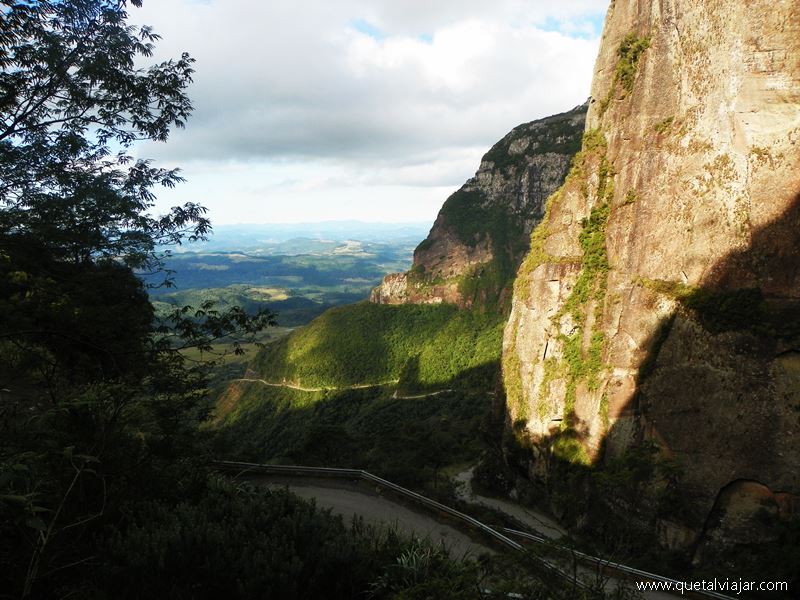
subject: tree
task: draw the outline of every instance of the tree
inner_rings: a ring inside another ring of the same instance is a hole
[[[0,1],[0,391],[0,565],[0,588],[25,596],[49,594],[82,580],[83,570],[99,562],[95,546],[106,530],[122,527],[125,498],[174,483],[156,471],[199,451],[192,427],[206,415],[204,365],[187,365],[180,350],[189,345],[209,348],[211,341],[240,330],[250,334],[274,321],[269,311],[250,316],[240,309],[217,313],[211,305],[177,310],[165,323],[155,323],[152,306],[137,272],[162,270],[162,245],[202,239],[211,231],[204,207],[193,203],[175,207],[164,216],[151,215],[157,186],[172,186],[182,180],[177,170],[159,169],[146,160],[134,160],[128,150],[141,140],[166,141],[173,127],[182,127],[193,109],[186,92],[192,76],[194,60],[188,55],[147,67],[138,66],[151,55],[158,36],[149,28],[128,25],[127,5],[140,6],[142,0],[22,0],[15,2]]]
[[[3,17],[0,26],[0,158],[0,233],[17,239],[38,238],[54,256],[78,262],[107,258],[121,259],[128,266],[144,268],[158,264],[155,248],[162,243],[179,243],[187,233],[190,239],[202,238],[210,228],[203,208],[195,203],[173,208],[168,215],[157,218],[146,213],[153,206],[155,185],[172,186],[181,180],[177,171],[154,168],[147,160],[134,160],[126,152],[136,140],[167,140],[171,127],[182,127],[193,108],[185,92],[191,80],[193,59],[184,53],[181,58],[144,68],[136,67],[137,57],[150,57],[158,36],[148,27],[135,28],[126,24],[125,0],[73,0],[15,3],[1,2]]]

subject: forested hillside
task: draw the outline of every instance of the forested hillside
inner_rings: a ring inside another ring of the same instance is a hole
[[[421,305],[385,306],[364,302],[330,310],[307,326],[297,330],[287,337],[265,348],[251,364],[251,369],[270,382],[283,382],[311,388],[338,388],[357,385],[396,384],[407,391],[447,387],[469,370],[482,367],[490,372],[498,365],[503,322],[501,315],[458,310],[450,305]]]

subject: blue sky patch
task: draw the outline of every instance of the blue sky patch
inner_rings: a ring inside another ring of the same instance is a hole
[[[386,38],[385,33],[376,26],[363,19],[357,19],[350,22],[351,28],[376,40],[380,41]]]
[[[605,19],[605,13],[599,13],[582,19],[570,20],[560,20],[550,17],[536,26],[543,31],[557,32],[572,38],[587,39],[599,38],[601,36]]]

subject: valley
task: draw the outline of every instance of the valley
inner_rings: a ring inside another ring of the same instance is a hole
[[[145,277],[156,312],[163,315],[174,307],[186,305],[198,306],[212,301],[219,310],[238,305],[250,313],[264,307],[276,313],[281,327],[295,327],[306,323],[329,308],[363,300],[387,272],[404,269],[410,264],[413,250],[427,230],[423,225],[341,224],[334,223],[254,226],[219,226],[209,241],[171,250],[163,265],[169,278],[169,285],[163,285],[163,274],[155,274]],[[349,236],[363,236],[359,240]]]
[[[415,244],[413,263],[404,274],[386,276],[365,301],[329,309],[308,324],[260,350],[247,366],[247,374],[234,378],[219,394],[212,427],[218,448],[230,459],[368,469],[378,475],[419,490],[450,497],[455,483],[450,477],[465,464],[475,464],[484,455],[497,456],[500,444],[487,433],[502,428],[498,391],[502,340],[514,271],[522,260],[532,230],[549,194],[562,183],[571,154],[579,145],[586,106],[559,115],[517,127],[486,154],[475,177],[447,200],[428,236]],[[398,276],[409,285],[401,297],[385,291]],[[477,215],[471,215],[473,204],[463,204],[466,196],[487,206]]]

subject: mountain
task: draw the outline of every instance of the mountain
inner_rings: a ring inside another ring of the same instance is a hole
[[[487,152],[476,175],[445,202],[428,237],[415,250],[413,267],[408,273],[388,276],[372,294],[372,303],[360,303],[327,312],[305,327],[294,331],[286,338],[264,349],[252,364],[253,370],[269,383],[288,382],[302,387],[337,388],[391,381],[407,388],[436,386],[454,387],[461,375],[481,366],[499,363],[501,344],[497,326],[505,319],[501,310],[482,310],[499,302],[503,290],[509,290],[515,269],[524,254],[533,227],[542,214],[546,196],[563,182],[571,159],[580,142],[586,110],[585,105],[562,114],[518,126]],[[460,314],[455,306],[481,308],[481,314]],[[394,293],[400,280],[408,283],[403,294]],[[480,384],[488,389],[494,385],[491,376]],[[421,307],[413,304],[445,304],[439,307]],[[419,380],[407,380],[409,368]]]
[[[345,220],[299,223],[280,223],[221,225],[215,225],[209,239],[201,243],[169,247],[174,254],[185,252],[235,252],[250,251],[267,252],[271,254],[284,253],[287,246],[295,252],[307,252],[312,244],[342,242],[350,240],[358,240],[364,242],[416,243],[428,228],[426,223],[385,223]],[[302,247],[298,242],[306,242]]]
[[[494,403],[506,315],[500,304],[508,305],[514,272],[527,247],[531,230],[540,217],[546,196],[563,182],[571,159],[580,142],[586,109],[585,105],[567,113],[516,127],[485,155],[477,175],[446,201],[429,235],[415,250],[414,268],[408,273],[390,276],[372,293],[372,301],[334,308],[259,351],[244,377],[230,382],[217,402],[216,431],[226,452],[253,460],[299,462],[369,469],[394,480],[436,490],[440,468],[476,463],[486,450],[485,423]],[[408,283],[405,294],[393,294],[398,280]]]
[[[426,239],[416,247],[412,269],[405,273],[387,275],[380,286],[373,290],[370,301],[382,304],[426,303],[450,303],[465,307],[495,303],[508,304],[510,285],[519,264],[527,251],[531,232],[544,214],[545,201],[564,181],[573,155],[579,150],[588,105],[582,105],[568,112],[517,126],[484,155],[476,175],[445,201]]]
[[[797,554],[788,543],[800,509],[800,177],[800,7],[797,2],[721,0],[618,1],[611,3],[595,73],[583,147],[564,186],[552,197],[516,281],[510,319],[505,331],[503,365],[510,428],[508,456],[529,478],[547,487],[553,507],[576,523],[603,528],[614,522],[642,547],[660,546],[697,565],[763,566],[762,576]]]

